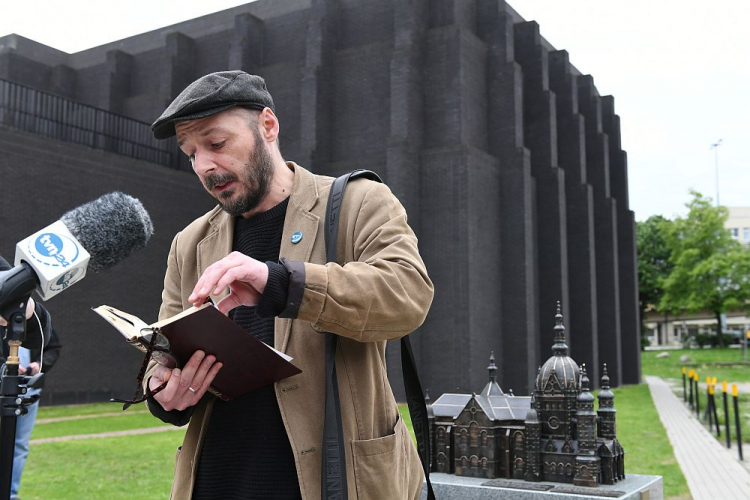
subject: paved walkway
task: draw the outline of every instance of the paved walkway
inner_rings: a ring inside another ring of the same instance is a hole
[[[694,500],[750,500],[750,473],[740,464],[735,450],[728,450],[712,436],[692,414],[682,401],[677,398],[663,379],[657,377],[645,376],[650,389],[652,397],[673,448],[674,453],[686,479],[692,496]]]
[[[72,435],[46,438],[42,438],[30,440],[30,445],[65,441],[116,437],[145,434],[174,431],[185,431],[186,427],[166,426],[159,426],[157,427],[137,429],[89,434]]]

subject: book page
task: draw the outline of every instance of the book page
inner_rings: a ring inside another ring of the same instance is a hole
[[[264,342],[263,345],[264,345],[273,351],[278,355],[288,362],[292,362],[293,358],[269,345]]]
[[[207,307],[214,307],[211,302],[207,302],[198,307],[193,306],[169,318],[153,323],[150,327],[155,329],[159,328],[176,321],[191,314],[193,314]],[[146,325],[147,329],[150,326]]]
[[[133,315],[129,314],[107,305],[103,305],[92,309],[113,326],[129,341],[139,338],[145,333],[150,333],[151,329],[148,325],[139,318]]]

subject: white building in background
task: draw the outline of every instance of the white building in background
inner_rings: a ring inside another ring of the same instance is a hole
[[[750,245],[750,207],[727,207],[729,212],[728,218],[725,224],[725,228],[729,230],[733,238],[734,239],[743,243],[743,244]]]
[[[714,335],[716,331],[716,319],[712,313],[704,312],[692,314],[681,314],[677,315],[661,314],[652,310],[645,313],[644,324],[645,328],[644,335],[650,342],[650,346],[683,346],[682,340],[688,336],[693,337],[699,335]],[[724,333],[732,337],[731,343],[740,343],[745,336],[750,334],[750,319],[740,311],[726,313],[725,323],[722,329]]]

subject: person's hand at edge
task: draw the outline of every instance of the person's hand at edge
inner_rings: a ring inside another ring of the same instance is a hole
[[[33,298],[29,298],[26,308],[26,318],[27,320],[31,318],[34,312],[35,308],[35,303]],[[0,326],[7,326],[7,322],[5,318],[1,317],[0,318]]]

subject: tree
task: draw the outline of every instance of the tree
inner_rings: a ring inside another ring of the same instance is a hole
[[[664,292],[663,283],[669,275],[673,267],[669,259],[672,251],[667,243],[666,233],[672,222],[659,215],[651,217],[645,221],[637,223],[636,232],[638,259],[639,298],[640,317],[642,322],[646,311],[650,306],[658,310]],[[640,330],[645,333],[645,327]]]
[[[720,316],[730,310],[744,307],[750,298],[750,251],[734,240],[724,225],[729,213],[725,207],[715,207],[711,205],[711,198],[704,198],[699,192],[691,191],[694,199],[686,205],[690,209],[687,217],[677,219],[665,228],[667,243],[671,249],[670,261],[674,267],[663,284],[664,292],[660,304],[660,309],[683,309],[689,312],[704,310],[712,311],[717,321],[717,335],[720,348],[724,346]]]

